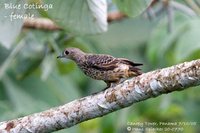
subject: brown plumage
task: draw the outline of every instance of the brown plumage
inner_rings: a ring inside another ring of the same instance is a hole
[[[123,58],[116,58],[112,56],[103,54],[89,54],[85,53],[79,49],[77,48],[66,48],[62,54],[56,58],[67,58],[71,59],[76,62],[76,63],[85,74],[93,79],[102,80],[106,82],[108,87],[113,83],[119,82],[121,78],[127,78],[140,75],[141,73],[140,69],[136,67],[142,65],[142,64],[132,62],[127,59]]]

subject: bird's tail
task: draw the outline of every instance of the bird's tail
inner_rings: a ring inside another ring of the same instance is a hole
[[[120,58],[123,63],[129,65],[128,76],[131,77],[141,75],[142,73],[140,68],[137,68],[137,66],[139,66],[144,65],[140,63],[136,63],[129,60],[128,59]]]
[[[134,67],[129,67],[129,73],[128,71],[130,77],[131,76],[137,76],[142,74],[142,72],[140,68]]]

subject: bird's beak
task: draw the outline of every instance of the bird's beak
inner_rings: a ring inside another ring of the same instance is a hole
[[[57,58],[64,58],[64,55],[60,54],[62,55],[57,56]]]

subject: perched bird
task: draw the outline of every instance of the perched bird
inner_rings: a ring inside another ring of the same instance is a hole
[[[142,74],[141,73],[140,69],[135,66],[137,66],[143,65],[139,63],[135,63],[124,58],[116,58],[112,56],[103,54],[95,54],[85,53],[79,49],[77,48],[66,48],[61,55],[56,58],[67,58],[72,60],[76,62],[76,63],[83,72],[88,76],[94,79],[98,80],[102,80],[106,82],[107,83],[107,87],[111,87],[111,83],[116,83],[120,82],[120,78],[121,79],[127,78],[135,76]]]

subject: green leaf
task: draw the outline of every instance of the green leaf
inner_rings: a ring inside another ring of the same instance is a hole
[[[170,64],[174,64],[174,56],[175,54],[172,55],[173,52],[174,54],[174,48],[176,44],[175,44],[177,40],[188,28],[187,24],[186,24],[190,19],[189,17],[179,13],[175,12],[174,17],[174,28],[172,33],[168,33],[167,30],[167,26],[168,26],[166,17],[160,21],[155,29],[154,29],[150,38],[147,50],[147,54],[150,61],[154,64],[161,65],[169,63]]]
[[[114,1],[120,10],[121,11],[127,15],[131,17],[133,17],[137,16],[143,12],[150,4],[153,0],[114,0]]]
[[[43,102],[48,103],[48,105],[52,107],[52,106],[59,105],[60,102],[59,101],[57,97],[56,99],[56,92],[51,91],[51,85],[49,88],[48,85],[48,80],[45,81],[45,82],[41,80],[42,79],[38,77],[40,76],[38,75],[34,73],[35,74],[33,74],[26,78],[22,80],[17,80],[14,82],[18,83],[16,84],[22,88],[24,88],[24,91],[39,101],[45,101]]]
[[[49,106],[54,106],[62,104],[60,103],[65,103],[68,101],[70,101],[80,97],[80,93],[72,75],[68,75],[64,76],[58,74],[54,68],[50,74],[49,74],[48,78],[44,81],[43,81],[37,76],[39,75],[35,73],[26,78],[22,80],[16,81],[16,82],[20,87],[25,88],[26,88],[25,91],[30,95],[36,99],[37,99],[40,101],[45,101],[46,104],[47,102]]]
[[[43,61],[41,65],[42,75],[41,73],[41,78],[42,80],[46,80],[47,79],[49,75],[52,71],[55,65],[55,60],[56,62],[55,56],[52,54],[50,54],[46,56]]]
[[[19,43],[19,44],[15,46],[11,52],[9,54],[5,60],[2,64],[0,70],[0,79],[3,77],[8,68],[10,68],[11,65],[12,67],[11,63],[15,58],[18,53],[19,53],[21,49],[25,44],[23,43]],[[6,51],[2,52],[3,53]]]
[[[54,5],[53,6],[53,8],[47,11],[48,15],[60,26],[66,30],[74,33],[83,34],[91,34],[105,32],[107,29],[107,5],[106,0],[100,0],[102,1],[94,0],[44,0],[45,3]]]
[[[112,133],[116,132],[115,129],[116,123],[117,125],[117,120],[119,120],[117,114],[119,112],[115,113],[117,112],[113,113],[107,116],[108,117],[103,117],[101,123],[102,121],[101,126],[101,132],[104,133]]]
[[[19,79],[23,78],[28,75],[35,70],[39,66],[43,59],[45,54],[44,48],[45,48],[41,41],[38,41],[38,37],[37,39],[32,32],[29,32],[25,37],[20,43],[24,43],[25,45],[21,50],[21,51],[17,57],[15,61],[16,61],[16,63],[13,68],[16,74],[16,77]]]
[[[101,123],[100,124],[101,120],[102,119],[93,119],[91,120],[90,120],[86,122],[80,124],[80,131],[89,132],[87,133],[92,132],[90,133],[94,132],[92,133],[97,132],[97,130],[99,127]],[[108,132],[111,133],[113,132]]]
[[[10,51],[1,45],[0,46],[0,52],[1,50],[0,55],[0,65],[2,65],[5,60],[8,56],[10,52]]]
[[[0,101],[0,114],[4,113],[10,110],[11,110],[11,106],[9,102],[7,101]]]
[[[59,41],[57,42],[59,46],[63,49],[65,49],[67,47],[75,47],[83,50],[84,51],[88,51],[89,47],[87,46],[88,44],[88,42],[84,40],[84,37],[74,37],[61,41]]]
[[[148,42],[147,49],[147,56],[150,61],[154,64],[157,64],[158,60],[158,54],[160,49],[160,45],[162,45],[163,41],[166,37],[167,36],[166,23],[166,19],[165,19],[161,21],[160,21],[156,28],[153,31]]]
[[[176,120],[181,118],[184,112],[183,108],[179,105],[178,104],[174,104],[172,103],[169,107],[161,112],[160,111],[161,115],[163,115],[166,120],[170,118],[170,120]]]
[[[58,60],[57,63],[58,69],[60,74],[63,75],[64,75],[74,70],[75,66],[75,63],[72,61],[67,61],[69,60],[65,61],[68,63],[64,63],[63,61]]]
[[[47,85],[50,90],[56,97],[56,98],[60,100],[60,102],[65,103],[67,101],[71,101],[79,97],[80,97],[80,92],[78,90],[77,86],[73,80],[72,78],[71,80],[71,77],[62,76],[57,74],[58,73],[53,72],[55,73],[51,73],[47,80]]]
[[[0,101],[3,100],[7,99],[6,98],[6,93],[4,89],[4,87],[1,81],[0,83]]]
[[[187,22],[188,27],[189,27],[187,31],[183,32],[182,34],[177,41],[177,46],[175,50],[176,56],[176,58],[178,62],[183,61],[190,57],[191,55],[195,58],[192,59],[199,58],[200,58],[200,53],[196,51],[200,51],[200,19],[195,19],[197,20],[192,20]],[[195,55],[192,53],[196,53]]]
[[[20,19],[15,17],[16,19],[14,19],[14,14],[15,15],[24,15],[25,11],[23,7],[23,6],[25,3],[25,1],[23,0],[1,0],[0,3],[0,36],[0,40],[1,44],[7,48],[10,48],[12,44],[15,40],[18,34],[20,33],[23,22],[23,19]],[[19,9],[16,9],[12,6],[15,5],[20,6]]]
[[[47,107],[47,105],[41,101],[36,100],[27,93],[10,78],[7,76],[5,76],[4,80],[3,78],[3,83],[6,89],[7,94],[9,99],[13,105],[15,111],[20,113],[22,115],[32,112],[34,112],[43,109],[45,107]]]
[[[162,54],[165,53],[170,50],[170,49],[176,41],[182,34],[183,33],[187,31],[188,29],[188,27],[187,22],[183,22],[183,23],[176,27],[176,28],[172,33],[168,34],[166,39],[164,40],[163,41],[161,45],[162,45],[162,49],[160,49],[159,56],[161,57],[165,56]]]
[[[0,115],[0,121],[6,121],[7,120],[16,118],[21,116],[22,115],[18,112],[14,112],[14,111],[10,109],[11,110],[9,110],[5,112]]]

